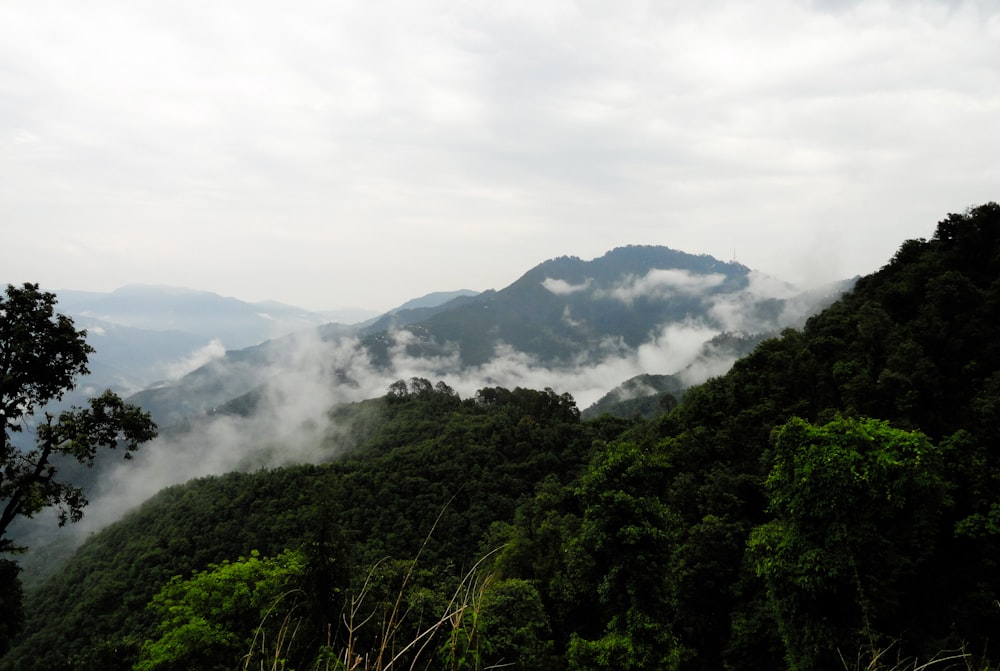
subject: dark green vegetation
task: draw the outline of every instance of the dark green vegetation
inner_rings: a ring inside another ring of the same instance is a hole
[[[486,388],[468,400],[425,380],[395,383],[385,397],[337,411],[366,414],[355,451],[333,463],[210,478],[171,488],[85,544],[74,560],[28,598],[28,632],[2,663],[8,669],[199,669],[265,667],[329,668],[346,652],[370,655],[357,668],[403,667],[480,669],[501,662],[523,669],[810,669],[911,667],[949,649],[967,652],[961,668],[995,668],[1000,661],[1000,338],[1000,205],[989,204],[943,220],[931,240],[907,241],[889,263],[803,327],[761,343],[727,373],[685,393],[677,407],[650,420],[580,419],[571,399],[551,392]]]
[[[92,668],[112,650],[136,650],[155,633],[155,614],[143,608],[170,578],[257,551],[271,558],[289,547],[314,558],[310,566],[316,581],[330,583],[321,593],[341,595],[315,607],[335,611],[310,624],[315,628],[325,621],[338,622],[344,593],[383,557],[392,558],[380,564],[381,600],[431,531],[418,563],[420,595],[434,608],[441,588],[450,592],[452,576],[470,568],[482,551],[480,545],[495,520],[513,520],[517,503],[529,499],[537,484],[547,477],[557,484],[570,483],[584,463],[595,435],[606,423],[583,427],[572,399],[546,391],[484,389],[477,398],[462,401],[445,385],[418,380],[393,386],[387,397],[359,404],[352,411],[378,417],[352,455],[334,463],[203,479],[167,490],[84,545],[70,564],[34,595],[27,638],[5,661],[13,669]],[[326,640],[324,631],[312,631],[309,641]]]
[[[50,401],[58,401],[75,386],[76,377],[88,374],[87,361],[93,349],[86,343],[86,331],[76,329],[71,318],[54,312],[55,295],[41,291],[36,283],[16,287],[8,284],[0,300],[0,510],[0,651],[6,651],[23,618],[18,564],[4,556],[24,552],[8,535],[15,522],[53,507],[60,525],[80,519],[87,500],[81,488],[65,479],[60,471],[62,462],[91,467],[99,450],[121,447],[126,456],[156,435],[156,427],[144,411],[127,404],[109,390],[90,400],[88,408],[74,408],[57,413],[44,412],[42,417],[35,417]],[[14,441],[25,433],[34,435],[30,441]]]

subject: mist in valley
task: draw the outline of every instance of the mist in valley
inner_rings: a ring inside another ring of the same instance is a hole
[[[588,350],[568,354],[555,364],[498,341],[489,360],[476,366],[463,365],[458,346],[443,344],[431,356],[411,354],[418,337],[405,328],[387,332],[389,363],[375,364],[359,336],[324,337],[319,329],[306,329],[282,338],[279,345],[259,349],[265,356],[244,371],[237,381],[246,388],[234,402],[161,426],[160,436],[145,446],[128,462],[115,455],[102,459],[94,484],[87,492],[90,503],[81,522],[61,528],[45,515],[23,526],[22,537],[42,555],[63,555],[98,530],[114,522],[160,490],[195,478],[292,464],[329,462],[352,448],[355,432],[334,420],[331,411],[338,406],[383,396],[394,381],[418,378],[444,382],[463,398],[471,398],[482,387],[550,389],[559,394],[569,393],[582,411],[625,380],[644,374],[676,375],[688,387],[729,370],[739,353],[712,340],[721,334],[777,333],[783,327],[801,325],[807,316],[836,297],[839,286],[807,296],[762,274],[751,272],[745,289],[728,293],[708,293],[721,282],[712,275],[657,271],[638,277],[623,277],[609,289],[589,280],[575,285],[556,278],[546,278],[542,285],[556,295],[585,292],[630,304],[641,298],[666,302],[679,295],[701,297],[703,314],[660,325],[638,347],[629,347],[621,337],[605,337]],[[228,363],[221,341],[214,340],[163,366],[167,386],[191,374],[209,376],[224,372]],[[561,317],[571,325],[578,323],[569,309]],[[641,387],[631,387],[631,395],[642,394]]]

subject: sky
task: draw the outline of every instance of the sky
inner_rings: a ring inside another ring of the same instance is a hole
[[[931,236],[939,219],[1000,197],[1000,1],[702,0],[698,2],[383,0],[172,0],[3,0],[0,8],[0,282],[39,282],[43,288],[107,291],[132,283],[184,286],[248,300],[272,299],[311,309],[365,308],[381,311],[431,291],[501,289],[544,260],[565,254],[589,259],[626,244],[655,244],[731,260],[804,287],[875,271],[908,239]]]

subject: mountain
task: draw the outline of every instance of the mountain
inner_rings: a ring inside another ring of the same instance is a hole
[[[333,322],[343,324],[362,324],[372,319],[376,318],[381,314],[379,311],[362,308],[344,308],[346,309],[327,310],[323,310],[318,313],[328,322]]]
[[[464,303],[468,299],[479,294],[469,290],[460,290],[451,292],[435,292],[419,298],[413,299],[375,319],[370,320],[364,324],[361,333],[367,335],[376,334],[397,329],[426,320],[436,314],[456,307]]]
[[[188,333],[210,340],[219,340],[225,349],[240,349],[258,344],[268,339],[306,328],[318,326],[329,321],[323,315],[273,301],[250,303],[209,292],[175,287],[144,285],[128,285],[109,293],[85,292],[69,290],[55,290],[60,310],[76,318],[90,318],[104,322],[151,331]]]
[[[750,287],[750,270],[738,264],[728,264],[706,256],[697,256],[661,247],[632,246],[617,249],[589,262],[571,256],[553,259],[536,266],[504,290],[484,292],[403,329],[409,352],[423,356],[438,356],[455,347],[463,366],[482,365],[494,357],[499,347],[507,346],[547,363],[592,362],[603,356],[610,347],[634,348],[651,339],[665,325],[691,319],[710,319],[722,329],[723,325],[710,316],[712,298],[725,295],[734,296]],[[400,342],[400,337],[369,336],[366,342],[376,361],[386,361],[388,349]]]
[[[137,399],[163,421],[169,422],[204,412],[262,383],[266,378],[265,365],[272,352],[281,346],[281,339],[291,333],[318,328],[323,338],[340,338],[355,334],[363,327],[330,321],[333,316],[371,320],[371,311],[355,310],[316,313],[273,301],[251,303],[203,291],[167,286],[128,285],[111,292],[92,292],[63,289],[56,291],[59,312],[72,316],[77,327],[88,330],[88,342],[95,350],[90,359],[91,374],[80,379],[78,387],[50,410],[81,403],[107,387],[127,396],[141,391]],[[386,315],[431,314],[441,303],[476,292],[462,290],[451,292],[437,292],[409,300]],[[178,388],[171,383],[199,368],[205,367]],[[397,318],[397,323],[408,323],[405,316]]]
[[[323,343],[351,342],[361,334],[371,332],[379,324],[391,328],[443,310],[476,292],[461,290],[452,292],[436,292],[412,299],[367,324],[349,325],[330,323],[267,340],[253,346],[223,352],[177,379],[165,380],[133,394],[128,400],[151,412],[158,424],[166,425],[211,412],[216,408],[302,366],[324,366],[315,358],[323,356]]]
[[[208,292],[172,287],[141,285],[129,285],[108,293],[67,290],[56,290],[57,310],[72,317],[77,327],[88,330],[88,342],[95,350],[90,359],[91,374],[80,380],[79,389],[65,400],[76,403],[108,387],[125,395],[177,378],[223,355],[227,349],[240,350],[292,332],[329,323],[324,315],[271,301],[250,303]]]
[[[464,289],[462,290],[433,292],[423,296],[408,300],[388,313],[393,314],[406,310],[414,310],[424,308],[434,308],[448,303],[457,298],[475,296],[480,292]]]
[[[418,378],[395,383],[380,397],[309,413],[318,430],[306,436],[292,432],[271,448],[289,449],[310,437],[314,464],[205,477],[166,489],[121,521],[93,535],[58,573],[29,594],[28,626],[0,669],[223,668],[279,658],[300,669],[335,659],[378,659],[379,650],[399,650],[407,668],[458,668],[462,661],[520,669],[794,669],[998,667],[1000,654],[990,643],[1000,628],[1000,361],[1000,205],[992,203],[941,220],[932,239],[905,241],[885,266],[798,327],[762,340],[728,370],[685,392],[678,406],[651,419],[581,418],[570,395],[487,385],[464,397],[445,383]],[[670,391],[670,380],[651,375],[627,386]],[[260,641],[288,641],[287,631],[298,633],[285,648],[258,647]],[[154,463],[164,469],[181,454]]]
[[[275,339],[250,348],[228,351],[175,381],[167,381],[137,392],[128,397],[128,402],[138,405],[150,413],[159,425],[165,426],[207,413],[216,407],[266,382],[269,376],[268,351],[281,345],[284,339]]]
[[[632,246],[615,249],[589,262],[571,256],[549,260],[531,269],[509,287],[452,302],[422,321],[404,326],[395,334],[369,334],[364,341],[376,362],[387,364],[392,348],[402,346],[412,356],[443,356],[457,354],[462,367],[483,366],[507,347],[547,365],[579,365],[596,363],[613,354],[624,354],[660,339],[667,327],[694,326],[716,333],[727,332],[754,333],[773,332],[797,323],[837,296],[844,287],[832,287],[816,294],[806,293],[738,264],[655,246]]]
[[[416,376],[445,377],[466,392],[486,384],[520,384],[536,378],[591,402],[623,380],[638,374],[680,375],[686,386],[725,371],[744,350],[713,346],[712,340],[728,333],[741,337],[775,333],[797,324],[845,291],[847,282],[806,293],[738,264],[655,246],[621,247],[589,262],[569,256],[546,261],[533,268],[508,287],[476,294],[466,291],[438,294],[407,303],[353,332],[326,328],[220,358],[177,382],[137,394],[132,400],[151,410],[160,421],[171,421],[216,407],[263,384],[313,374],[317,367],[329,369],[330,385],[338,385],[351,401],[380,394],[394,379]]]

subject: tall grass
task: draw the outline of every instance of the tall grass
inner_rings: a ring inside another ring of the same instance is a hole
[[[382,560],[370,567],[359,590],[351,595],[342,612],[339,631],[328,628],[325,642],[308,671],[395,671],[399,669],[444,668],[454,671],[485,671],[497,666],[483,666],[479,652],[478,617],[483,595],[493,581],[493,573],[483,569],[484,564],[503,548],[499,547],[485,554],[461,577],[444,608],[428,625],[415,629],[407,626],[412,610],[407,604],[419,559],[443,514],[443,509],[413,559],[409,562],[391,604],[369,604]],[[287,666],[287,659],[304,619],[297,614],[301,604],[294,601],[288,606],[289,597],[305,595],[299,589],[281,596],[264,616],[254,635],[250,650],[244,657],[242,671],[295,671]],[[286,611],[272,641],[267,640],[265,625],[283,604]],[[378,632],[373,642],[365,635],[377,620]]]
[[[845,671],[997,671],[985,662],[979,663],[974,656],[963,649],[942,651],[927,661],[921,661],[917,658],[902,656],[894,644],[886,647],[878,648],[874,647],[860,652],[852,665],[840,655]]]

